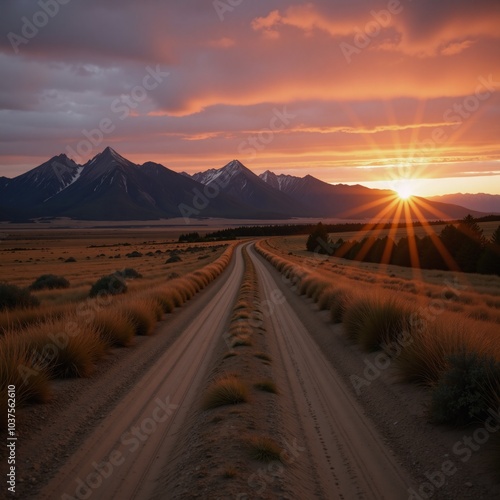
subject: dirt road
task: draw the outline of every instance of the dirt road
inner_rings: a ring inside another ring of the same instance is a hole
[[[158,479],[186,422],[186,417],[200,396],[200,387],[208,370],[214,347],[223,333],[243,275],[243,261],[240,247],[235,253],[235,263],[229,276],[181,334],[97,427],[38,495],[36,499],[148,499],[158,492]],[[286,302],[275,305],[269,319],[269,334],[274,339],[276,364],[282,395],[291,401],[287,421],[306,448],[303,466],[316,488],[309,498],[342,499],[407,499],[408,479],[396,464],[387,448],[316,344],[290,304]],[[278,275],[270,271],[254,250],[250,248],[250,255],[256,266],[264,298],[272,301]],[[182,313],[189,315],[191,304]]]
[[[277,273],[271,274],[260,256],[252,249],[250,255],[256,267],[265,298],[274,304],[269,319],[281,359],[283,392],[291,398],[298,427],[302,430],[309,456],[313,463],[310,468],[316,473],[322,496],[327,499],[403,499],[408,497],[409,480],[393,459],[385,444],[381,441],[373,427],[310,335],[300,318],[288,302],[279,303],[273,302],[273,292],[279,289],[275,281]]]
[[[199,394],[197,390],[207,369],[212,349],[221,334],[242,279],[243,263],[240,246],[235,252],[235,266],[225,284],[211,299],[206,307],[195,317],[183,333],[140,380],[134,386],[127,395],[101,423],[36,498],[43,499],[121,499],[148,498],[155,487],[155,479],[176,439],[176,435],[183,424],[186,414]]]

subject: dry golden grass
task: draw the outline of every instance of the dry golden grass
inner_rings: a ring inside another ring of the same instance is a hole
[[[463,351],[476,353],[482,355],[488,355],[500,362],[500,343],[498,337],[498,331],[493,327],[487,327],[483,324],[463,318],[459,319],[449,314],[445,314],[431,322],[416,322],[410,332],[410,341],[404,345],[401,353],[396,359],[396,365],[405,380],[411,381],[430,386],[436,383],[442,375],[448,368],[448,357]]]
[[[498,297],[474,291],[474,283],[483,285],[486,279],[497,284],[489,289],[500,296],[500,280],[496,277],[469,276],[448,272],[420,271],[421,279],[409,280],[414,270],[389,266],[384,270],[372,264],[346,262],[336,258],[312,259],[303,251],[295,248],[293,256],[288,256],[290,245],[284,245],[282,237],[257,243],[257,250],[282,272],[299,293],[305,293],[317,299],[322,309],[330,305],[332,323],[344,321],[346,331],[352,340],[369,350],[379,349],[398,339],[400,333],[410,330],[412,342],[404,344],[401,355],[397,357],[397,365],[406,379],[429,385],[434,383],[447,368],[446,357],[460,349],[480,353],[488,353],[500,361],[500,340],[498,336]],[[429,319],[422,330],[418,324],[410,324],[410,320],[417,311]],[[305,244],[305,238],[286,238],[297,241]],[[393,275],[387,276],[388,268]]]
[[[352,290],[345,288],[339,288],[331,292],[330,301],[330,316],[331,320],[334,324],[343,322],[345,314],[348,309],[350,305],[355,299],[356,295]]]
[[[128,346],[132,344],[136,329],[130,317],[121,309],[115,308],[104,309],[97,312],[93,320],[93,324],[102,337],[108,345],[121,347]]]
[[[7,332],[4,337],[10,337],[12,343],[17,340],[35,365],[43,368],[45,372],[54,378],[88,377],[94,371],[96,362],[102,358],[106,351],[106,343],[95,328],[88,324],[77,323],[71,319],[66,320],[48,321],[38,325],[34,325],[21,332]]]
[[[145,336],[152,334],[157,321],[156,307],[158,307],[158,303],[148,299],[138,299],[130,300],[130,299],[123,302],[120,307],[120,312],[127,317],[133,326],[136,335]]]
[[[43,306],[31,309],[17,309],[10,311],[0,311],[0,333],[9,330],[19,330],[40,322],[59,319],[69,314],[75,310],[75,306],[72,304],[67,304],[63,305]]]
[[[46,369],[36,362],[29,348],[29,344],[25,340],[15,333],[0,337],[0,391],[5,397],[8,385],[14,385],[16,388],[16,403],[21,406],[27,403],[45,403],[51,400],[52,394],[50,386],[50,377]]]
[[[204,397],[202,405],[205,410],[212,409],[222,406],[238,404],[248,402],[249,398],[249,391],[247,385],[235,376],[228,375],[220,378],[213,382]]]
[[[403,332],[408,330],[411,318],[416,312],[405,303],[392,296],[378,295],[360,296],[347,306],[343,321],[347,336],[366,350],[373,351],[380,349],[383,345],[395,342]]]
[[[0,389],[14,383],[18,389],[18,402],[47,402],[51,397],[49,378],[74,377],[85,377],[91,375],[97,363],[104,355],[109,346],[125,346],[130,344],[134,335],[148,335],[153,332],[156,322],[162,318],[165,312],[171,312],[176,305],[180,306],[224,270],[230,260],[234,247],[230,246],[224,251],[210,252],[210,257],[217,260],[207,264],[205,258],[201,264],[196,255],[187,257],[190,263],[179,269],[184,272],[184,277],[168,281],[165,277],[145,280],[138,286],[134,281],[125,297],[108,297],[105,301],[87,298],[92,279],[86,281],[87,292],[83,301],[74,302],[75,295],[81,294],[81,287],[63,291],[71,296],[66,302],[58,292],[38,292],[44,294],[42,305],[36,309],[26,310],[16,310],[0,314]],[[71,251],[77,258],[71,269],[84,275],[88,268],[79,265],[81,256],[75,251]],[[29,272],[31,268],[27,269],[23,265],[23,271]],[[198,269],[204,262],[206,267]]]

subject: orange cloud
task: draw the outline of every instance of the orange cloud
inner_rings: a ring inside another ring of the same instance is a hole
[[[224,37],[219,39],[213,40],[212,40],[207,44],[211,47],[217,48],[221,48],[223,49],[233,47],[236,43],[234,39],[228,37]]]

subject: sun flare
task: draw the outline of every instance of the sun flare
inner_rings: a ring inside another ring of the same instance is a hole
[[[406,200],[410,199],[413,195],[413,186],[408,182],[402,182],[395,189],[398,196],[400,200]]]

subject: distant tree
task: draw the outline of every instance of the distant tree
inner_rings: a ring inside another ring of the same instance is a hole
[[[385,237],[377,239],[372,246],[367,256],[369,262],[377,263],[381,263],[386,249],[390,248],[394,248],[394,243],[392,239],[390,240],[386,235]]]
[[[329,236],[327,230],[320,221],[313,229],[308,238],[306,244],[306,249],[311,252],[322,254],[333,254],[333,250],[329,240]]]
[[[425,269],[440,269],[444,270],[448,267],[445,262],[432,237],[430,236],[424,236],[420,241],[418,249],[420,260],[421,267]]]
[[[461,234],[458,230],[454,225],[449,224],[444,227],[439,236],[444,246],[449,253],[453,258],[456,258],[457,251],[459,250],[461,243]]]
[[[460,241],[456,255],[456,260],[460,268],[464,272],[475,272],[477,269],[479,259],[485,248],[487,241],[484,236],[483,231],[471,215],[467,215],[459,224],[457,228],[460,234]]]
[[[198,242],[202,240],[199,233],[197,232],[193,232],[191,233],[181,234],[178,241],[181,243],[184,242],[188,243],[191,242]]]
[[[490,241],[491,244],[500,248],[500,227],[499,225],[493,234]]]
[[[486,245],[484,250],[479,259],[477,269],[478,272],[484,274],[493,274],[500,275],[500,227],[499,225]]]
[[[402,237],[397,244],[394,249],[391,261],[391,264],[399,265],[400,266],[411,267],[410,247],[409,242],[409,237]]]

